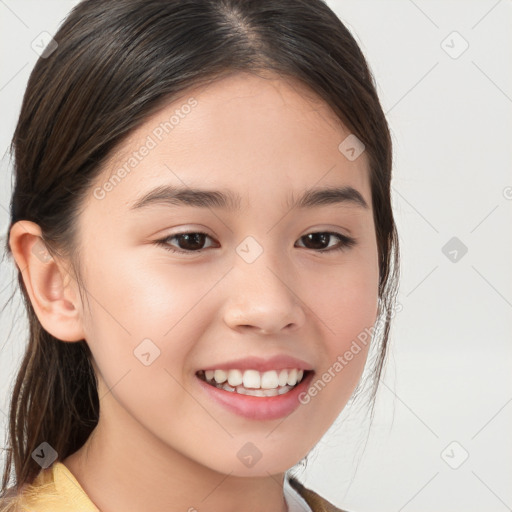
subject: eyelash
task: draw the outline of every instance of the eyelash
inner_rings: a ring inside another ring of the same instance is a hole
[[[325,234],[337,237],[340,241],[340,245],[336,247],[328,249],[320,249],[315,252],[322,253],[335,253],[340,251],[349,249],[356,245],[356,239],[336,232],[324,231],[318,231],[316,232],[312,232],[302,236],[299,240],[311,234]],[[198,234],[207,236],[208,238],[212,238],[207,233],[201,232],[186,232],[182,233],[177,233],[155,241],[156,244],[171,252],[184,254],[199,253],[206,249],[192,250],[182,250],[171,247],[168,241],[183,235],[194,235]]]

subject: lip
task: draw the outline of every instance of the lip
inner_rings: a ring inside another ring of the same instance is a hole
[[[227,362],[214,364],[207,367],[201,368],[201,370],[212,370],[221,369],[223,370],[238,369],[242,371],[252,369],[262,372],[273,370],[291,369],[295,368],[304,370],[305,371],[314,369],[311,365],[300,359],[290,356],[282,354],[283,355],[277,355],[270,358],[248,357]]]
[[[258,397],[240,394],[236,393],[235,391],[231,392],[218,388],[195,376],[207,396],[228,410],[240,416],[254,420],[272,420],[282,418],[288,416],[302,404],[299,400],[299,395],[307,390],[315,373],[314,371],[309,371],[304,377],[302,381],[291,390],[284,394],[270,397]]]

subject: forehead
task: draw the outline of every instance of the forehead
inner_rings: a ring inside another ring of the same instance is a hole
[[[126,212],[138,201],[144,192],[163,184],[185,187],[233,190],[244,204],[262,205],[260,195],[278,200],[281,205],[287,205],[305,189],[315,186],[329,186],[348,185],[360,190],[366,201],[370,203],[367,162],[365,153],[351,162],[339,149],[340,144],[351,135],[327,104],[300,82],[271,75],[264,77],[248,73],[239,73],[187,91],[152,115],[113,152],[95,185],[107,190],[103,207],[122,204]]]

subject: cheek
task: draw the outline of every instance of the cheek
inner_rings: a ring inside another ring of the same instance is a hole
[[[328,343],[330,352],[341,350],[365,328],[369,328],[375,323],[378,303],[378,270],[376,254],[358,252],[354,252],[340,263],[332,266],[326,266],[321,272],[316,268],[311,268],[308,279],[302,278],[302,295],[306,297],[305,302],[311,307],[311,312],[317,319],[317,323],[323,330],[323,334]]]
[[[134,371],[143,365],[142,358],[151,361],[151,368],[169,369],[177,379],[182,380],[188,354],[205,329],[205,323],[209,320],[204,313],[204,298],[215,286],[223,272],[201,273],[200,280],[196,271],[182,269],[163,260],[148,265],[148,257],[127,257],[120,261],[103,259],[104,264],[95,268],[86,277],[91,319],[85,327],[88,342],[105,379],[110,379],[106,373],[110,368],[115,369],[114,379],[128,370]]]
[[[320,330],[317,334],[319,340],[323,340],[324,348],[324,357],[311,385],[309,396],[304,398],[304,402],[320,408],[328,423],[334,421],[349,399],[361,376],[366,362],[377,311],[378,299],[378,272],[374,258],[354,257],[341,265],[330,268],[326,272],[316,273],[313,289],[303,289],[304,302],[308,304],[313,320]]]
[[[377,280],[361,272],[353,272],[339,278],[335,284],[331,284],[325,295],[322,306],[326,312],[326,323],[332,338],[340,340],[340,350],[347,342],[355,337],[363,330],[372,326],[375,321],[378,301],[378,285]]]
[[[208,283],[199,283],[175,272],[161,272],[157,280],[147,266],[132,266],[126,262],[89,277],[90,290],[95,289],[94,299],[90,298],[91,314],[86,330],[87,338],[104,389],[99,390],[101,396],[105,396],[110,400],[104,403],[104,407],[128,411],[132,417],[137,418],[149,428],[162,419],[162,425],[168,424],[170,410],[164,407],[182,408],[186,404],[187,394],[183,392],[182,383],[188,370],[186,363],[189,354],[204,328],[199,324],[197,311],[200,298],[208,291]]]
[[[183,317],[194,308],[202,294],[205,284],[190,278],[191,275],[165,264],[165,260],[153,261],[147,256],[147,251],[142,247],[140,251],[131,249],[122,259],[113,257],[107,253],[102,260],[103,264],[95,267],[87,277],[91,292],[103,308],[105,314],[125,332],[130,332],[133,336],[162,338],[173,326],[179,318]]]

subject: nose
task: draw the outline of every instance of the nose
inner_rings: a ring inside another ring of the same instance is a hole
[[[238,261],[231,273],[229,289],[229,298],[225,305],[224,312],[224,320],[227,326],[235,330],[252,330],[261,334],[271,334],[298,329],[303,326],[306,317],[303,303],[296,290],[298,286],[297,280],[293,271],[283,269],[283,265],[278,265],[268,256],[264,253],[254,262],[249,264],[244,261]]]

